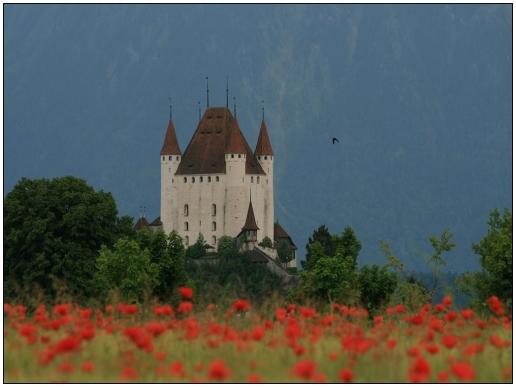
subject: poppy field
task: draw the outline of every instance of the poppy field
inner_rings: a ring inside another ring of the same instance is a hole
[[[372,317],[365,309],[334,304],[323,312],[307,306],[291,305],[278,306],[270,310],[257,310],[246,300],[237,300],[224,310],[212,304],[202,308],[196,306],[191,288],[180,288],[182,302],[176,305],[145,306],[132,304],[108,305],[100,311],[71,304],[41,305],[30,313],[23,305],[4,304],[4,382],[512,382],[512,315],[496,297],[486,300],[492,314],[480,317],[471,309],[455,310],[451,297],[445,297],[439,305],[425,305],[417,312],[408,312],[403,305],[392,306]]]

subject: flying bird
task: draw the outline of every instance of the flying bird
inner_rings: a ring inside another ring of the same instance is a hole
[[[334,143],[339,142],[339,140],[338,139],[334,137],[332,140],[332,144],[336,144]]]

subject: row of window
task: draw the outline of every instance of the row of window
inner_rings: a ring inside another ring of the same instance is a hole
[[[190,205],[186,204],[184,206],[184,216],[188,216],[189,214],[189,206]],[[217,210],[216,204],[212,204],[212,216],[216,216]]]
[[[263,159],[266,160],[268,159],[268,156],[258,156],[258,160],[261,160],[261,157],[265,158]]]
[[[184,222],[184,231],[189,231],[189,222]],[[212,223],[212,231],[216,231],[217,227],[217,225],[215,221],[213,222]]]
[[[216,236],[212,236],[212,244],[215,248],[217,243],[217,238]],[[187,247],[189,244],[189,237],[187,236],[185,236],[185,243]]]
[[[204,181],[203,176],[200,176],[199,179],[201,183]],[[211,176],[208,176],[207,179],[208,182],[210,182],[212,181]],[[219,182],[219,176],[216,176],[215,178],[216,182]],[[187,177],[184,177],[184,183],[187,183],[188,179]],[[195,183],[195,178],[196,177],[192,176],[192,183]]]
[[[168,159],[170,162],[173,158],[174,157],[169,155],[168,158]],[[176,161],[179,161],[179,157],[181,156],[176,156]],[[162,160],[165,161],[165,156],[162,156]]]

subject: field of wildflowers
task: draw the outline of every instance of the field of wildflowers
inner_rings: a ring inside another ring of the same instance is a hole
[[[379,315],[369,316],[367,310],[335,304],[324,314],[310,307],[294,305],[278,307],[267,315],[260,314],[247,300],[236,300],[228,310],[219,310],[215,304],[201,309],[195,306],[192,289],[180,288],[182,302],[178,305],[156,305],[148,310],[136,305],[107,305],[104,310],[94,310],[70,304],[59,304],[49,308],[41,305],[31,314],[24,306],[4,304],[4,382],[512,382],[512,316],[495,296],[487,300],[492,315],[481,318],[470,309],[454,310],[452,298],[446,296],[438,306],[425,305],[416,313],[408,313],[403,305],[390,307]]]

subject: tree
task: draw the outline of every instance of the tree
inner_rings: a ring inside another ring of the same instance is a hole
[[[332,237],[332,242],[335,248],[335,254],[340,256],[344,259],[350,261],[351,265],[354,269],[357,267],[357,262],[359,253],[361,249],[361,243],[356,236],[352,228],[347,226],[344,231],[340,237],[336,235]]]
[[[101,191],[96,191],[83,180],[72,177],[50,179],[21,179],[4,200],[4,272],[6,297],[16,296],[13,289],[17,287],[32,289],[36,287],[42,290],[47,297],[53,298],[57,292],[53,285],[57,280],[65,286],[67,291],[78,301],[86,299],[92,295],[92,281],[95,271],[95,262],[98,252],[102,245],[111,246],[126,231],[130,218],[118,218],[116,205],[111,194]]]
[[[442,275],[441,268],[445,266],[446,262],[443,257],[443,253],[451,251],[455,245],[451,241],[452,235],[447,229],[439,236],[430,236],[429,239],[434,251],[432,255],[427,259],[427,262],[430,267],[432,271],[433,277],[433,284],[429,294],[433,297],[438,289],[440,281],[442,283]]]
[[[306,298],[329,302],[335,302],[356,303],[359,299],[360,292],[359,292],[357,272],[353,269],[351,261],[347,261],[337,257],[320,256],[317,260],[311,270],[306,270],[300,273],[297,292],[300,299]]]
[[[332,241],[332,237],[325,225],[321,225],[318,229],[314,230],[312,237],[310,237],[307,245],[306,246],[307,253],[306,254],[306,259],[303,265],[305,269],[309,270],[314,266],[315,262],[318,257],[312,257],[311,252],[311,245],[316,242],[317,242],[322,246],[324,255],[327,256],[334,256],[335,250]]]
[[[360,269],[358,278],[360,293],[360,297],[362,305],[371,311],[371,310],[375,311],[386,304],[396,288],[397,284],[397,277],[395,273],[389,272],[386,266],[382,267],[375,265],[366,265]]]
[[[97,259],[97,271],[94,282],[99,295],[106,296],[111,290],[117,290],[127,302],[142,301],[146,291],[151,293],[158,284],[159,266],[151,261],[149,250],[140,248],[138,242],[124,238],[115,243],[113,250],[103,246]]]
[[[228,236],[221,236],[218,241],[217,256],[222,259],[232,259],[238,256],[239,253],[235,243],[234,239]]]
[[[462,288],[473,297],[473,303],[478,306],[482,303],[489,297],[494,295],[510,305],[512,305],[512,288],[513,284],[512,279],[512,213],[506,208],[501,215],[499,209],[494,209],[490,214],[488,222],[489,227],[487,233],[478,243],[473,245],[473,251],[480,256],[481,271],[476,273],[468,273],[463,276],[460,281]]]
[[[294,259],[294,257],[289,245],[287,241],[283,240],[282,240],[279,245],[277,249],[278,260],[281,265],[285,268],[286,268],[288,263]]]
[[[271,240],[268,236],[265,236],[259,244],[259,246],[267,248],[273,248],[273,244]]]
[[[200,232],[197,240],[193,245],[188,247],[186,250],[186,258],[191,259],[198,259],[204,257],[206,253],[206,243],[202,234]]]

